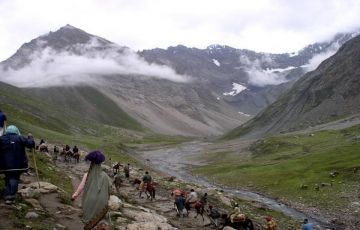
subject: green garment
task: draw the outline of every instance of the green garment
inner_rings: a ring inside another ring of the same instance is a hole
[[[83,219],[85,226],[87,225],[94,226],[103,218],[107,211],[108,203],[109,198],[111,189],[111,183],[110,179],[106,173],[102,171],[101,164],[92,163],[89,170],[87,179],[85,184],[84,191],[82,199]]]
[[[142,179],[144,182],[145,183],[150,183],[152,181],[152,177],[148,174],[147,174],[145,175],[144,175]]]

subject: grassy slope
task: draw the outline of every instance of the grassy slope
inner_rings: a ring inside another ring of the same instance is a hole
[[[358,182],[360,178],[360,173],[354,173],[353,168],[360,168],[360,144],[359,140],[360,130],[360,126],[354,126],[354,127],[339,131],[324,131],[316,133],[314,136],[303,135],[280,136],[267,138],[254,144],[251,148],[253,154],[248,156],[240,157],[234,153],[226,152],[221,153],[221,159],[215,154],[210,155],[210,158],[221,160],[207,166],[196,169],[195,173],[202,174],[213,178],[227,185],[250,187],[271,196],[307,204],[312,206],[329,209],[337,207],[345,207],[349,204],[350,199],[344,198],[344,194],[354,195],[358,187]],[[329,183],[333,181],[333,186],[321,187],[319,192],[315,190],[315,184]],[[335,171],[339,172],[338,176],[334,178],[329,177],[329,173]],[[307,190],[300,190],[301,184],[310,186]]]
[[[76,87],[59,87],[26,89],[27,92],[40,99],[63,110],[64,111],[71,112],[78,116],[105,124],[124,128],[128,129],[141,131],[143,128],[139,123],[127,114],[110,99],[92,87],[86,86],[78,86]]]

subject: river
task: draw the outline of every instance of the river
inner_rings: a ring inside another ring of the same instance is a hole
[[[326,219],[318,216],[313,216],[311,217],[285,204],[280,203],[272,198],[266,197],[260,194],[246,190],[243,190],[239,188],[231,188],[216,184],[217,183],[211,182],[205,178],[192,175],[190,172],[192,167],[200,166],[206,163],[196,159],[208,143],[195,141],[182,144],[174,147],[145,150],[140,153],[140,157],[151,167],[164,173],[185,181],[197,184],[210,188],[214,188],[223,190],[226,193],[232,194],[243,200],[259,202],[268,208],[282,213],[290,217],[301,221],[305,218],[307,218],[315,225],[317,225],[317,229],[328,229]]]

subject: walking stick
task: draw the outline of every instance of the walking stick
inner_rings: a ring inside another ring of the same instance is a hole
[[[34,147],[32,150],[34,150],[32,152],[34,164],[36,174],[39,190],[40,188],[40,182],[39,177],[38,170],[36,162],[35,151]]]

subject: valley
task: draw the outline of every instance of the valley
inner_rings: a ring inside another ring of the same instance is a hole
[[[359,75],[360,71],[360,38],[357,31],[339,34],[329,40],[309,45],[295,53],[272,54],[218,45],[211,45],[204,49],[190,48],[180,45],[163,49],[157,48],[137,52],[67,24],[58,30],[38,37],[21,46],[13,56],[0,63],[0,108],[8,117],[7,124],[16,124],[23,134],[32,133],[38,142],[42,138],[51,146],[76,145],[85,152],[98,149],[105,153],[107,169],[115,162],[129,162],[133,165],[136,178],[141,176],[144,170],[150,170],[157,180],[160,192],[159,207],[148,201],[143,205],[167,220],[160,223],[171,229],[197,229],[205,223],[184,221],[185,225],[173,214],[169,193],[175,186],[187,190],[194,187],[201,193],[209,192],[210,200],[227,212],[231,212],[237,202],[243,213],[253,219],[259,230],[264,223],[264,217],[270,215],[274,217],[280,230],[300,228],[302,219],[307,218],[319,229],[347,230],[360,229],[360,103]],[[76,207],[69,203],[69,197],[87,165],[82,161],[78,168],[59,162],[50,162],[50,157],[40,155],[40,175],[43,180],[56,185],[64,192],[59,199],[66,203],[69,209]],[[141,200],[136,198],[137,191],[128,181],[125,191],[130,197],[123,194],[119,197],[129,203],[135,213],[140,212]],[[53,209],[48,209],[35,224],[33,229],[47,229],[46,215],[54,217]],[[128,216],[123,220],[119,220],[118,229],[126,229],[130,224],[139,224]],[[26,226],[26,219],[19,223],[13,220],[14,229]],[[318,66],[309,67],[320,56],[326,56]],[[24,219],[24,213],[18,213],[14,213]]]

